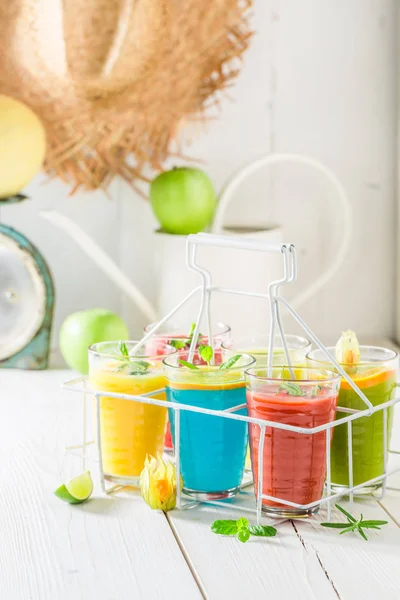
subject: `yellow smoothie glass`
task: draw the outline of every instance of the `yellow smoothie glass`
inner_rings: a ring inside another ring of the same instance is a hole
[[[167,408],[100,395],[100,427],[102,463],[105,478],[116,483],[129,484],[137,484],[145,462],[146,454],[156,455],[163,452],[167,417]],[[133,395],[139,395],[158,390],[163,390],[152,398],[166,400],[165,389],[165,379],[162,366],[162,360],[177,350],[161,342],[154,341],[144,344],[134,356],[130,354],[138,342],[132,341],[124,342],[104,342],[92,345],[89,349],[89,372],[90,386],[94,390]]]

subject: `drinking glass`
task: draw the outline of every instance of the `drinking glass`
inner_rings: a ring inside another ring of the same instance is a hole
[[[266,376],[265,368],[254,368],[246,371],[248,416],[282,424],[305,428],[312,428],[334,422],[340,380],[340,376],[333,371],[317,368],[295,367],[292,378],[286,366],[275,366],[271,377]],[[326,471],[326,430],[309,434],[267,426],[264,433],[262,494],[302,505],[306,505],[316,501],[322,497]],[[317,508],[306,509],[293,507],[274,500],[262,498],[262,511],[280,517],[304,517],[316,512]],[[258,454],[261,435],[260,425],[249,423],[252,470],[257,496],[258,466]]]
[[[253,356],[256,360],[256,367],[267,367],[268,361],[269,335],[257,335],[245,337],[229,339],[223,342],[221,347],[223,359],[226,359],[240,352],[245,352]],[[304,337],[288,333],[285,337],[290,358],[293,365],[306,364],[306,354],[311,350],[312,343]],[[286,361],[286,356],[282,345],[282,341],[280,335],[275,335],[274,339],[273,364],[284,364]],[[251,471],[251,466],[250,452],[248,448],[245,465],[246,471]]]
[[[389,444],[393,422],[394,406],[386,408],[386,421],[384,410],[380,410],[369,416],[358,418],[352,421],[352,447],[353,485],[367,484],[354,492],[358,494],[365,494],[382,487],[382,481],[367,483],[371,480],[383,475],[386,457],[384,450],[384,424],[387,429],[387,447]],[[355,384],[359,387],[374,406],[384,403],[393,399],[395,395],[396,383],[396,375],[398,367],[398,356],[396,352],[386,348],[370,346],[360,346],[360,363],[349,365],[341,364]],[[347,423],[335,427],[331,453],[331,475],[332,485],[335,489],[342,490],[349,487],[348,444],[348,434]],[[363,401],[350,386],[346,380],[342,378],[339,395],[338,407],[360,410],[367,408]],[[307,356],[310,365],[327,365],[326,355],[320,350],[313,350]],[[348,415],[338,409],[337,418],[342,418]],[[329,351],[334,357],[336,348],[330,346]]]
[[[201,500],[206,500],[232,497],[239,491],[243,476],[246,450],[248,440],[247,423],[222,417],[181,410],[180,415],[180,466],[183,479],[183,492]],[[178,362],[187,355],[178,353],[163,359],[167,381],[167,401],[208,409],[223,410],[246,404],[246,396],[244,371],[255,363],[254,358],[245,354],[230,368],[220,369],[221,360],[217,358],[215,366],[207,367],[196,357],[197,369],[189,369]],[[169,410],[173,441],[175,446],[175,426],[176,414],[174,408]],[[243,408],[235,414],[247,414]]]
[[[267,366],[268,359],[269,337],[268,335],[251,336],[224,340],[221,346],[224,358],[240,352],[245,352],[255,357],[257,367]],[[304,364],[306,361],[306,355],[311,349],[311,342],[304,337],[286,333],[285,337],[287,344],[289,354],[292,364]],[[283,364],[287,363],[280,335],[274,335],[274,341],[273,364]]]
[[[186,351],[187,355],[189,349],[191,340],[189,332],[190,332],[192,325],[180,326],[172,324],[166,324],[154,333],[154,338],[168,344],[176,345],[177,342],[186,346],[180,349]],[[221,358],[221,344],[230,338],[231,328],[226,324],[218,322],[213,327],[214,354],[217,361]],[[169,420],[165,438],[165,448],[166,452],[173,452],[173,446]],[[208,345],[208,335],[201,333],[198,340],[198,344]],[[147,333],[157,324],[151,323],[144,328],[144,332]]]
[[[103,470],[106,478],[119,484],[137,483],[147,454],[154,456],[163,452],[167,415],[167,408],[101,395],[100,400],[100,427]],[[91,388],[95,390],[134,395],[163,390],[153,398],[166,400],[165,387],[165,379],[161,360],[177,351],[172,347],[162,343],[152,341],[132,356],[121,356],[118,342],[103,342],[92,345],[89,349],[89,376]],[[126,340],[125,344],[128,351],[132,351],[138,342]]]

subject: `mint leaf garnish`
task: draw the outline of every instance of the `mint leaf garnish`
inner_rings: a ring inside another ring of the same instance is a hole
[[[147,373],[149,368],[152,364],[145,361],[132,361],[127,359],[122,365],[118,366],[115,370],[117,372],[124,372],[129,375],[143,375]]]
[[[219,369],[228,369],[232,367],[241,357],[242,355],[239,354],[232,357],[220,365]]]
[[[139,360],[137,361],[133,360],[129,353],[128,349],[126,345],[122,340],[118,344],[118,348],[121,354],[121,357],[117,357],[123,364],[119,365],[115,370],[117,372],[124,372],[130,375],[143,375],[147,373],[148,369],[151,365],[151,363],[145,361]]]
[[[142,375],[146,373],[147,373],[148,369],[151,365],[151,364],[145,361],[135,361],[129,363],[129,374],[132,375]]]
[[[311,395],[312,397],[316,397],[321,389],[322,389],[321,385],[317,385],[313,387]]]
[[[286,391],[289,395],[296,396],[303,396],[303,392],[300,386],[299,385],[292,382],[284,382],[280,386],[279,385],[278,392],[282,391]]]
[[[209,366],[213,356],[213,350],[211,346],[207,345],[199,345],[198,350],[200,356]]]
[[[194,332],[196,327],[196,323],[192,323],[191,326],[190,333],[189,331],[189,336],[188,336],[190,340],[193,338]]]
[[[270,526],[256,525],[250,525],[249,528],[250,533],[254,536],[265,537],[271,537],[276,536],[277,532],[277,531],[274,527]]]
[[[212,523],[211,529],[214,533],[222,535],[236,535],[237,531],[237,524],[235,520],[217,520]]]
[[[183,340],[173,339],[172,339],[167,342],[168,344],[169,345],[179,350],[179,349],[183,349],[186,348],[187,342]]]
[[[118,346],[118,348],[122,356],[127,357],[129,357],[129,352],[125,342],[121,341],[119,341]]]
[[[177,361],[179,362],[178,363],[185,367],[189,368],[193,370],[199,370],[199,367],[185,360],[181,359]]]
[[[258,537],[272,537],[276,535],[277,531],[274,527],[270,526],[256,525],[250,525],[246,518],[242,517],[235,521],[233,520],[218,520],[213,522],[211,529],[214,533],[229,536],[236,536],[239,541],[243,543],[247,542],[251,535]]]
[[[388,521],[378,520],[363,520],[363,515],[361,514],[358,520],[344,509],[344,508],[337,504],[336,503],[335,507],[347,517],[347,522],[341,523],[321,523],[321,526],[329,528],[341,529],[340,534],[343,534],[354,531],[360,534],[366,542],[368,539],[363,529],[373,529],[380,530],[381,526],[388,524]]]

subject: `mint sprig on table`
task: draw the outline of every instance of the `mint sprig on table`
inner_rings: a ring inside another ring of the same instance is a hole
[[[134,361],[129,354],[128,349],[126,345],[123,341],[119,341],[118,346],[119,351],[121,356],[116,357],[123,363],[115,370],[118,372],[125,372],[130,375],[143,375],[147,373],[149,368],[151,365],[149,362],[141,360]]]
[[[229,536],[235,536],[240,542],[244,543],[248,541],[251,536],[260,537],[272,537],[277,534],[277,530],[273,526],[251,525],[247,519],[242,517],[237,520],[217,520],[212,523],[211,528],[212,532],[220,535]]]
[[[340,534],[344,534],[353,531],[359,533],[365,541],[369,541],[363,529],[371,529],[380,530],[381,526],[388,524],[388,521],[378,520],[364,520],[362,513],[359,519],[357,519],[348,512],[342,507],[336,503],[336,508],[347,517],[347,522],[338,522],[334,523],[328,522],[321,523],[321,526],[330,528],[341,529]]]

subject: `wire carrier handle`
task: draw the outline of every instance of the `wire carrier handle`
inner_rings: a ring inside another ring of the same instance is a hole
[[[263,240],[255,239],[243,239],[239,237],[222,235],[218,235],[206,233],[199,233],[197,234],[190,234],[188,237],[187,245],[194,245],[192,244],[219,247],[226,247],[254,251],[260,251],[275,254],[283,253],[285,249],[289,249],[293,245],[289,243],[280,243],[272,244]]]

